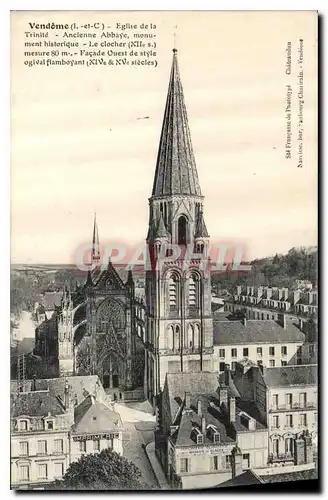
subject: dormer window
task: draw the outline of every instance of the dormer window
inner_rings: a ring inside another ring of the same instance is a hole
[[[204,438],[203,434],[197,434],[197,444],[200,445],[198,444],[203,444],[204,442]]]
[[[53,430],[54,428],[54,420],[52,419],[47,419],[46,421],[45,419],[44,426],[45,430]]]
[[[28,421],[26,420],[19,420],[18,423],[18,430],[21,431],[27,431],[28,429]]]
[[[214,432],[213,435],[213,442],[215,443],[219,443],[220,441],[220,434],[218,432]]]

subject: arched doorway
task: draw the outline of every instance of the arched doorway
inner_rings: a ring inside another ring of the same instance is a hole
[[[187,220],[185,216],[183,215],[181,215],[178,220],[178,245],[186,245],[187,243]]]

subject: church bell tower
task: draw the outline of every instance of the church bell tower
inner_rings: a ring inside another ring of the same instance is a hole
[[[149,225],[147,241],[150,256],[146,272],[146,311],[147,315],[146,334],[146,396],[151,402],[163,387],[166,373],[205,371],[212,371],[211,356],[213,349],[213,326],[211,310],[211,287],[209,249],[209,237],[203,215],[203,206],[204,198],[201,192],[192,145],[178,64],[177,50],[173,48],[173,58],[152,193],[149,203]]]

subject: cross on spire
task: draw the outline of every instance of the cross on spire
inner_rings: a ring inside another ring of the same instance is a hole
[[[176,24],[174,27],[173,38],[174,36],[174,49],[173,47],[174,52],[177,51],[177,28],[178,28]]]

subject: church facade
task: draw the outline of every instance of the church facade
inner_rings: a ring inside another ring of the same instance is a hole
[[[204,219],[203,210],[204,198],[201,191],[191,140],[185,103],[178,65],[177,50],[174,49],[170,79],[157,160],[152,196],[149,200],[149,226],[147,240],[151,262],[146,272],[146,371],[145,378],[147,386],[146,392],[150,402],[163,389],[166,373],[205,371],[212,371],[213,335],[213,322],[211,308],[211,283],[209,249],[209,237]],[[173,245],[179,248],[179,257],[174,254]]]
[[[100,256],[97,224],[95,219],[94,225],[92,259],[93,271],[89,271],[85,284],[79,287],[73,292],[66,288],[64,292],[61,311],[58,321],[58,352],[60,377],[71,374],[80,375],[87,375],[94,374],[99,376],[104,388],[118,388],[124,392],[144,385],[144,360],[145,360],[141,314],[143,303],[135,297],[135,288],[132,274],[129,270],[125,283],[121,278],[110,261],[104,270],[100,264]]]

